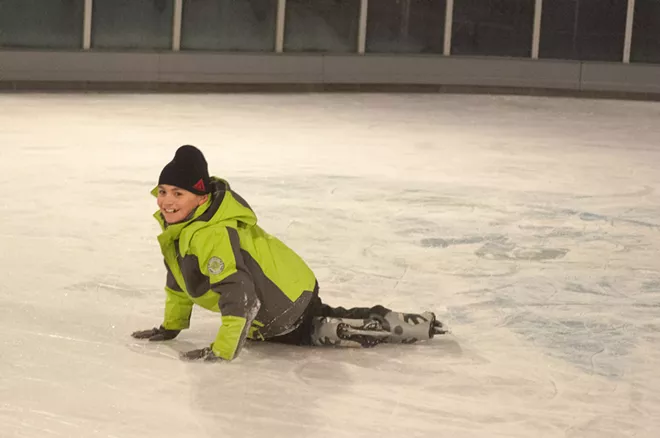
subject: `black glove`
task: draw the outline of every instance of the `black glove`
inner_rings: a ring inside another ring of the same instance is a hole
[[[222,359],[214,354],[210,347],[206,347],[206,348],[188,351],[180,354],[180,359],[190,361],[201,360],[207,362],[212,362],[221,361]]]
[[[170,330],[166,329],[161,325],[160,327],[147,330],[133,332],[131,336],[138,339],[147,339],[150,341],[164,341],[174,339],[180,332],[180,330]]]

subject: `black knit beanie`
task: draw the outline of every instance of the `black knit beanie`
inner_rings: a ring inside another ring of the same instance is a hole
[[[183,145],[176,152],[173,160],[164,167],[159,177],[158,184],[163,184],[172,185],[186,190],[196,194],[201,195],[209,193],[210,180],[207,163],[201,151],[195,147],[190,145]]]

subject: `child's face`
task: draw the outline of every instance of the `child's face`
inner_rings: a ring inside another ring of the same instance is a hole
[[[201,196],[175,186],[162,184],[158,186],[158,192],[157,203],[164,218],[168,224],[172,224],[180,222],[186,219],[195,208],[202,205],[207,200],[208,195]]]

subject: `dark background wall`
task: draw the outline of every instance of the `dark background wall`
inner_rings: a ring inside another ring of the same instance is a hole
[[[258,84],[385,85],[495,87],[660,94],[660,0],[630,0],[328,0],[0,0],[0,86],[30,88],[30,84],[82,84],[86,87],[109,82],[120,88],[143,84]],[[626,48],[626,20],[631,24]],[[540,16],[540,27],[535,28],[535,13]]]

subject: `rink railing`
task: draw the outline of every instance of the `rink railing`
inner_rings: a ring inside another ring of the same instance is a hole
[[[630,63],[634,16],[635,12],[635,0],[627,0],[626,22],[622,58],[623,63]],[[172,51],[181,51],[182,16],[184,0],[174,0],[174,7],[172,21]],[[284,53],[284,37],[286,6],[286,0],[277,0],[277,8],[275,32],[275,53]],[[540,35],[541,37],[543,0],[535,0],[531,58],[539,60]],[[454,7],[455,0],[446,0],[443,56],[451,56],[451,51]],[[357,53],[365,55],[366,47],[367,23],[367,14],[370,0],[361,0],[357,47]],[[92,12],[93,6],[93,0],[85,0],[84,4],[83,25],[83,38],[82,49],[91,50],[91,41],[93,22]]]
[[[277,0],[274,48],[264,52],[202,52],[182,50],[182,17],[184,0],[174,0],[171,21],[172,44],[164,51],[150,51],[94,50],[92,39],[94,23],[93,0],[84,0],[82,50],[54,50],[50,49],[0,50],[0,89],[60,89],[215,90],[265,89],[322,90],[332,89],[389,91],[406,90],[476,92],[491,91],[506,93],[557,94],[648,98],[660,101],[660,64],[631,62],[631,53],[635,0],[628,0],[623,51],[619,61],[585,61],[570,59],[550,59],[538,56],[541,37],[543,0],[535,0],[531,54],[524,57],[477,56],[452,56],[452,32],[456,0],[446,0],[444,42],[440,56],[422,56],[416,53],[372,53],[367,50],[367,18],[370,0],[360,0],[357,40],[357,49],[349,53],[291,52],[284,50],[287,0]]]

